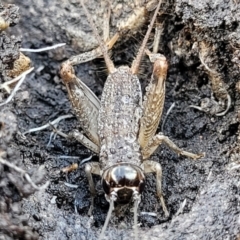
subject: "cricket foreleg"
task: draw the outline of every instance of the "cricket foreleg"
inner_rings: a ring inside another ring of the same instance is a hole
[[[167,218],[169,215],[169,213],[165,204],[165,202],[162,193],[162,188],[161,184],[162,180],[162,169],[160,164],[156,162],[148,160],[147,160],[143,162],[141,166],[144,171],[144,173],[152,173],[150,172],[156,173],[156,182],[157,194],[161,202],[162,207],[165,215]]]
[[[158,133],[160,134],[155,135],[149,142],[147,146],[142,150],[143,158],[144,159],[145,159],[149,158],[158,147],[161,143],[163,143],[165,144],[171,149],[179,155],[180,155],[192,158],[192,159],[196,159],[200,158],[204,156],[204,154],[195,154],[185,151],[180,148],[166,136],[162,135],[164,134]]]
[[[96,196],[96,192],[95,187],[92,176],[92,174],[100,175],[100,167],[98,162],[93,162],[91,163],[87,163],[85,166],[85,170],[87,177],[89,185],[89,187],[91,195],[91,205],[88,212],[88,215],[92,215],[92,211],[94,206],[94,197]]]

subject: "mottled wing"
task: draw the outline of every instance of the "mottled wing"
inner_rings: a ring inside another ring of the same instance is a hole
[[[161,117],[164,104],[165,96],[165,82],[167,71],[167,65],[166,58],[162,55],[156,54],[157,58],[154,63],[153,73],[151,77],[151,80],[149,84],[146,89],[146,93],[144,97],[143,106],[143,116],[141,119],[140,129],[138,138],[141,148],[144,149],[155,134],[159,124]]]
[[[81,80],[76,77],[69,82],[65,82],[65,83],[69,96],[71,102],[76,115],[78,119],[80,125],[84,132],[90,140],[94,143],[99,146],[99,138],[97,130],[98,128],[98,114],[100,107],[100,102],[98,98],[96,96]]]

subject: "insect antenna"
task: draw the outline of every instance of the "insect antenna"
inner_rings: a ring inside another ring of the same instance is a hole
[[[116,201],[116,196],[113,192],[110,197],[110,205],[106,219],[100,235],[99,238],[99,240],[101,240],[104,236],[104,234],[108,225],[109,221],[111,217],[112,212],[114,208],[114,201]]]
[[[134,191],[133,195],[134,207],[134,230],[135,240],[136,240],[140,239],[138,237],[138,233],[137,218],[137,212],[138,206],[141,200],[141,196],[138,191]]]
[[[137,211],[139,203],[139,199],[135,199],[134,202],[134,230],[135,240],[136,240],[140,239],[138,237],[138,233],[137,218]]]
[[[157,15],[161,5],[162,1],[163,0],[159,0],[158,4],[151,21],[146,34],[144,38],[140,48],[139,49],[138,53],[132,65],[131,70],[133,74],[137,74],[138,69],[142,58],[142,56],[145,50],[146,45],[152,29]]]
[[[105,60],[105,62],[109,72],[112,73],[115,69],[114,65],[108,54],[108,47],[104,42],[100,36],[97,29],[95,24],[92,18],[92,17],[86,7],[83,0],[80,0],[81,4],[86,15],[90,25],[92,29],[95,36],[96,37],[102,52],[103,56]],[[114,34],[116,35],[114,37],[118,38],[118,34]]]

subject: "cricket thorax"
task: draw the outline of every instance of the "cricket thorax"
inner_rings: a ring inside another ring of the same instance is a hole
[[[142,115],[142,96],[140,83],[136,75],[132,75],[130,69],[125,66],[119,68],[113,73],[109,75],[106,81],[101,100],[101,107],[99,111],[98,127],[98,131],[100,139],[100,163],[103,170],[115,164],[123,162],[130,162],[133,164],[140,165],[141,161],[140,146],[137,139],[139,128],[140,119]]]

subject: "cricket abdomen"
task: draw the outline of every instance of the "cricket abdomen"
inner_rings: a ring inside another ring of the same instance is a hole
[[[109,75],[106,81],[102,95],[98,121],[98,132],[100,139],[100,159],[101,169],[103,170],[115,164],[123,162],[129,162],[138,165],[141,163],[140,146],[137,139],[139,129],[140,119],[142,115],[142,94],[139,80],[136,75],[132,75],[130,69],[124,66],[119,68],[113,73]]]

